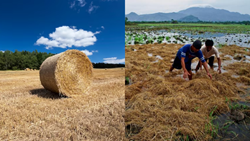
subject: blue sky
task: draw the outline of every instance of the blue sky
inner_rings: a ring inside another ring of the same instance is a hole
[[[58,53],[63,52],[69,49],[76,49],[85,52],[92,62],[119,63],[125,63],[125,51],[124,47],[125,43],[124,37],[125,27],[125,0],[0,0],[0,51],[9,50],[13,52],[16,50],[21,51],[26,50],[31,52],[35,50],[42,52]]]

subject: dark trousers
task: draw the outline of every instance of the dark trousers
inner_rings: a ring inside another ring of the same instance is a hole
[[[214,56],[209,57],[211,58],[207,58],[205,59],[207,63],[207,60],[209,60],[209,63],[208,63],[211,68],[213,67],[214,60]],[[198,67],[199,70],[200,64],[200,60],[197,67]]]

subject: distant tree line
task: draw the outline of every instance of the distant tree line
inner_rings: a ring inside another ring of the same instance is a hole
[[[239,24],[250,25],[250,21],[237,21],[239,22],[235,21],[224,21],[226,22],[218,21],[201,21],[191,22],[179,21],[171,19],[173,20],[169,21],[128,21],[128,23],[132,24],[147,23],[155,23],[153,24],[158,23],[167,23],[171,24],[182,23],[200,23],[215,24]]]
[[[55,55],[55,54],[44,52],[39,52],[36,50],[32,52],[26,51],[19,51],[15,50],[15,52],[12,52],[8,50],[4,51],[5,52],[0,51],[0,70],[23,70],[27,68],[33,69],[37,69],[38,70],[45,59],[51,56]],[[125,67],[125,64],[113,64],[97,63],[93,63],[93,67],[96,68],[108,68],[121,67]]]
[[[113,64],[99,63],[92,63],[94,68],[114,68],[121,67],[125,67],[125,64]]]
[[[22,51],[22,52],[15,50],[15,52],[12,52],[8,50],[4,51],[5,52],[0,51],[0,70],[23,70],[26,68],[35,69],[39,69],[42,63],[46,58],[51,56],[55,54],[43,52],[39,52],[36,50],[32,52],[26,51]]]
[[[189,22],[179,21],[171,19],[170,21],[129,21],[129,20],[126,16],[125,18],[125,24],[128,25],[133,25],[141,23],[167,23],[171,24],[184,23],[205,23],[214,24],[212,23],[217,24],[239,24],[250,25],[250,21],[223,21],[225,22],[219,21],[203,21]]]

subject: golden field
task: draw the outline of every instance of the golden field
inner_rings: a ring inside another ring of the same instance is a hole
[[[18,141],[27,140],[103,140],[123,140],[125,136],[124,119],[125,103],[124,92],[125,94],[124,78],[125,70],[120,68],[115,69],[94,69],[93,72],[94,75],[92,84],[88,90],[84,95],[76,95],[69,98],[62,98],[57,96],[56,94],[44,89],[40,82],[39,75],[39,71],[0,71],[0,140],[14,140]]]

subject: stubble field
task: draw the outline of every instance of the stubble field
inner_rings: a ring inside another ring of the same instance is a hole
[[[0,140],[63,140],[123,140],[125,136],[124,121],[124,111],[125,107],[124,92],[125,94],[124,77],[125,72],[123,68],[115,69],[94,69],[94,75],[92,85],[84,95],[76,95],[69,98],[60,98],[55,94],[43,88],[40,82],[39,75],[39,71],[0,71]]]

